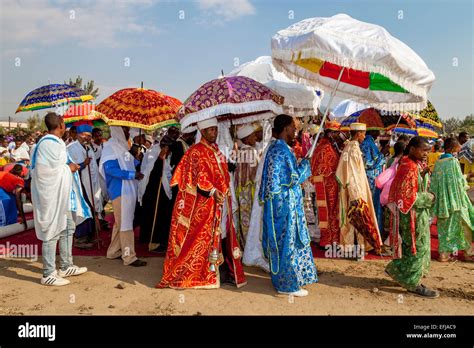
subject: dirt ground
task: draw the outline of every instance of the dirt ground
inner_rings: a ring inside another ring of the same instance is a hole
[[[316,259],[317,270],[321,273],[319,283],[308,286],[309,296],[302,298],[292,298],[277,294],[272,286],[269,276],[258,268],[245,267],[248,284],[240,289],[230,285],[223,285],[220,289],[208,290],[190,290],[154,289],[161,276],[163,257],[147,258],[148,266],[140,268],[123,266],[120,260],[108,260],[103,257],[78,257],[74,259],[75,264],[88,267],[89,272],[80,276],[70,278],[71,284],[61,287],[48,287],[40,285],[41,263],[18,259],[0,259],[0,315],[210,315],[411,315],[474,315],[474,264],[457,261],[449,263],[432,262],[431,271],[423,284],[440,290],[441,296],[437,299],[424,299],[406,292],[384,274],[384,267],[387,261],[361,261]],[[123,290],[116,287],[121,283]]]

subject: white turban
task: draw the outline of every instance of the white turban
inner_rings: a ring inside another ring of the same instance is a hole
[[[197,123],[197,127],[200,131],[201,130],[212,127],[217,127],[218,123],[217,124],[217,120],[215,117],[210,119],[201,121]]]
[[[238,128],[237,133],[237,138],[241,140],[245,138],[255,132],[255,127],[251,124],[246,124]]]

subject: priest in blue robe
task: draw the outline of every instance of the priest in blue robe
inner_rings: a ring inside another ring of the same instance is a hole
[[[379,131],[368,130],[365,138],[360,147],[363,157],[368,181],[372,194],[372,198],[375,210],[379,231],[383,232],[383,209],[380,202],[380,197],[381,191],[376,187],[375,182],[377,176],[381,174],[384,168],[386,161],[384,156],[380,151],[375,142],[375,141],[379,135]]]
[[[269,146],[263,169],[262,181],[258,197],[263,204],[263,225],[262,244],[264,255],[270,262],[272,284],[279,293],[300,297],[305,296],[309,293],[303,286],[317,282],[317,273],[310,244],[310,238],[304,211],[302,190],[301,185],[311,175],[310,162],[305,158],[298,164],[295,156],[290,146],[294,144],[296,137],[296,126],[293,118],[287,115],[278,115],[274,121],[274,132],[278,139]]]

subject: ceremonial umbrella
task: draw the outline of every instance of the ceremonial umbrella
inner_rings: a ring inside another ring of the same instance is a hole
[[[142,129],[149,131],[180,124],[175,117],[182,104],[178,99],[153,90],[143,88],[143,82],[140,88],[129,88],[121,89],[105,99],[95,109],[108,126],[126,126],[140,129],[140,136]],[[155,219],[157,214],[158,204],[158,199],[155,208]],[[158,185],[159,190],[162,185]],[[154,220],[153,229],[155,224]]]
[[[75,103],[66,105],[63,115],[64,123],[69,124],[80,122],[87,122],[92,125],[96,126],[104,123],[102,119],[101,114],[95,110],[95,103],[91,102],[87,102],[83,103]]]
[[[411,129],[403,128],[398,127],[393,129],[394,132],[409,134],[415,136],[419,136],[431,138],[438,138],[441,130],[440,129],[433,126],[432,124],[420,121],[421,120],[415,120],[416,124],[416,127]]]
[[[250,78],[243,76],[234,76],[230,77],[223,77],[209,81],[202,86],[188,97],[180,110],[178,116],[183,129],[198,122],[216,117],[218,121],[230,120],[234,124],[240,124],[269,118],[275,115],[283,112],[282,106],[285,99],[282,96],[260,83]]]
[[[341,122],[341,130],[349,132],[351,123],[365,123],[368,130],[381,130],[388,131],[397,127],[397,129],[415,129],[416,125],[415,120],[407,113],[389,113],[385,114],[385,112],[377,110],[374,108],[370,108],[353,113]]]
[[[87,95],[82,89],[66,84],[50,84],[38,88],[28,93],[22,101],[16,111],[16,113],[23,111],[29,111],[50,108],[62,103],[82,102],[94,99],[93,95]]]
[[[332,90],[339,80],[338,93],[347,95],[352,99],[388,111],[406,111],[423,109],[426,105],[428,92],[435,78],[422,59],[408,46],[388,33],[383,27],[356,20],[345,14],[339,14],[328,18],[314,18],[306,19],[278,32],[272,39],[272,56],[275,67],[296,81]]]
[[[419,112],[408,114],[416,121],[416,127],[413,129],[405,129],[397,127],[393,130],[396,132],[405,133],[420,136],[433,138],[437,138],[442,130],[443,126],[441,122],[438,114],[436,110],[430,101],[428,100],[426,108],[425,108]]]
[[[440,130],[434,128],[431,124],[427,123],[418,123],[419,121],[417,120],[417,128],[416,126],[417,135],[419,136],[431,138],[439,138],[439,136]]]
[[[388,33],[383,27],[356,20],[345,14],[339,14],[328,18],[312,18],[306,19],[278,32],[272,39],[272,57],[274,66],[294,80],[314,87],[332,90],[330,104],[336,92],[341,95],[386,111],[401,111],[420,110],[426,106],[427,96],[435,77],[420,57],[408,46]]]
[[[182,104],[178,99],[171,97],[159,92],[142,88],[126,88],[116,92],[102,101],[95,109],[108,126],[127,126],[150,131],[163,127],[167,127],[180,124],[175,117]]]
[[[284,74],[276,70],[272,63],[271,56],[261,56],[253,61],[243,64],[225,76],[245,76],[263,84],[284,97],[283,112],[296,117],[314,116],[318,114],[318,109],[323,97],[323,93],[305,85],[295,83]]]
[[[358,111],[361,111],[366,109],[370,107],[370,106],[366,104],[358,103],[350,99],[346,99],[342,101],[333,109],[331,116],[331,119],[335,120],[339,119],[342,120]]]
[[[412,113],[415,118],[420,120],[426,123],[429,123],[438,128],[442,128],[442,124],[439,117],[438,113],[431,102],[428,99],[427,105],[424,109],[417,113]]]

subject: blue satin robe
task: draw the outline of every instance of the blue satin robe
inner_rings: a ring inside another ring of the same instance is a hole
[[[301,185],[311,174],[309,161],[305,159],[298,165],[295,156],[288,145],[282,140],[277,140],[270,145],[264,164],[259,199],[264,205],[262,243],[264,254],[270,261],[271,276],[272,282],[277,291],[286,292],[295,292],[305,285],[317,282],[317,273],[310,245],[310,238],[304,211]]]
[[[381,174],[384,166],[386,162],[384,155],[380,151],[377,146],[374,139],[371,135],[366,135],[365,139],[360,146],[363,156],[369,185],[372,193],[372,197],[378,224],[379,228],[379,231],[383,232],[383,209],[380,202],[380,197],[381,191],[376,187],[375,182],[377,176]]]

